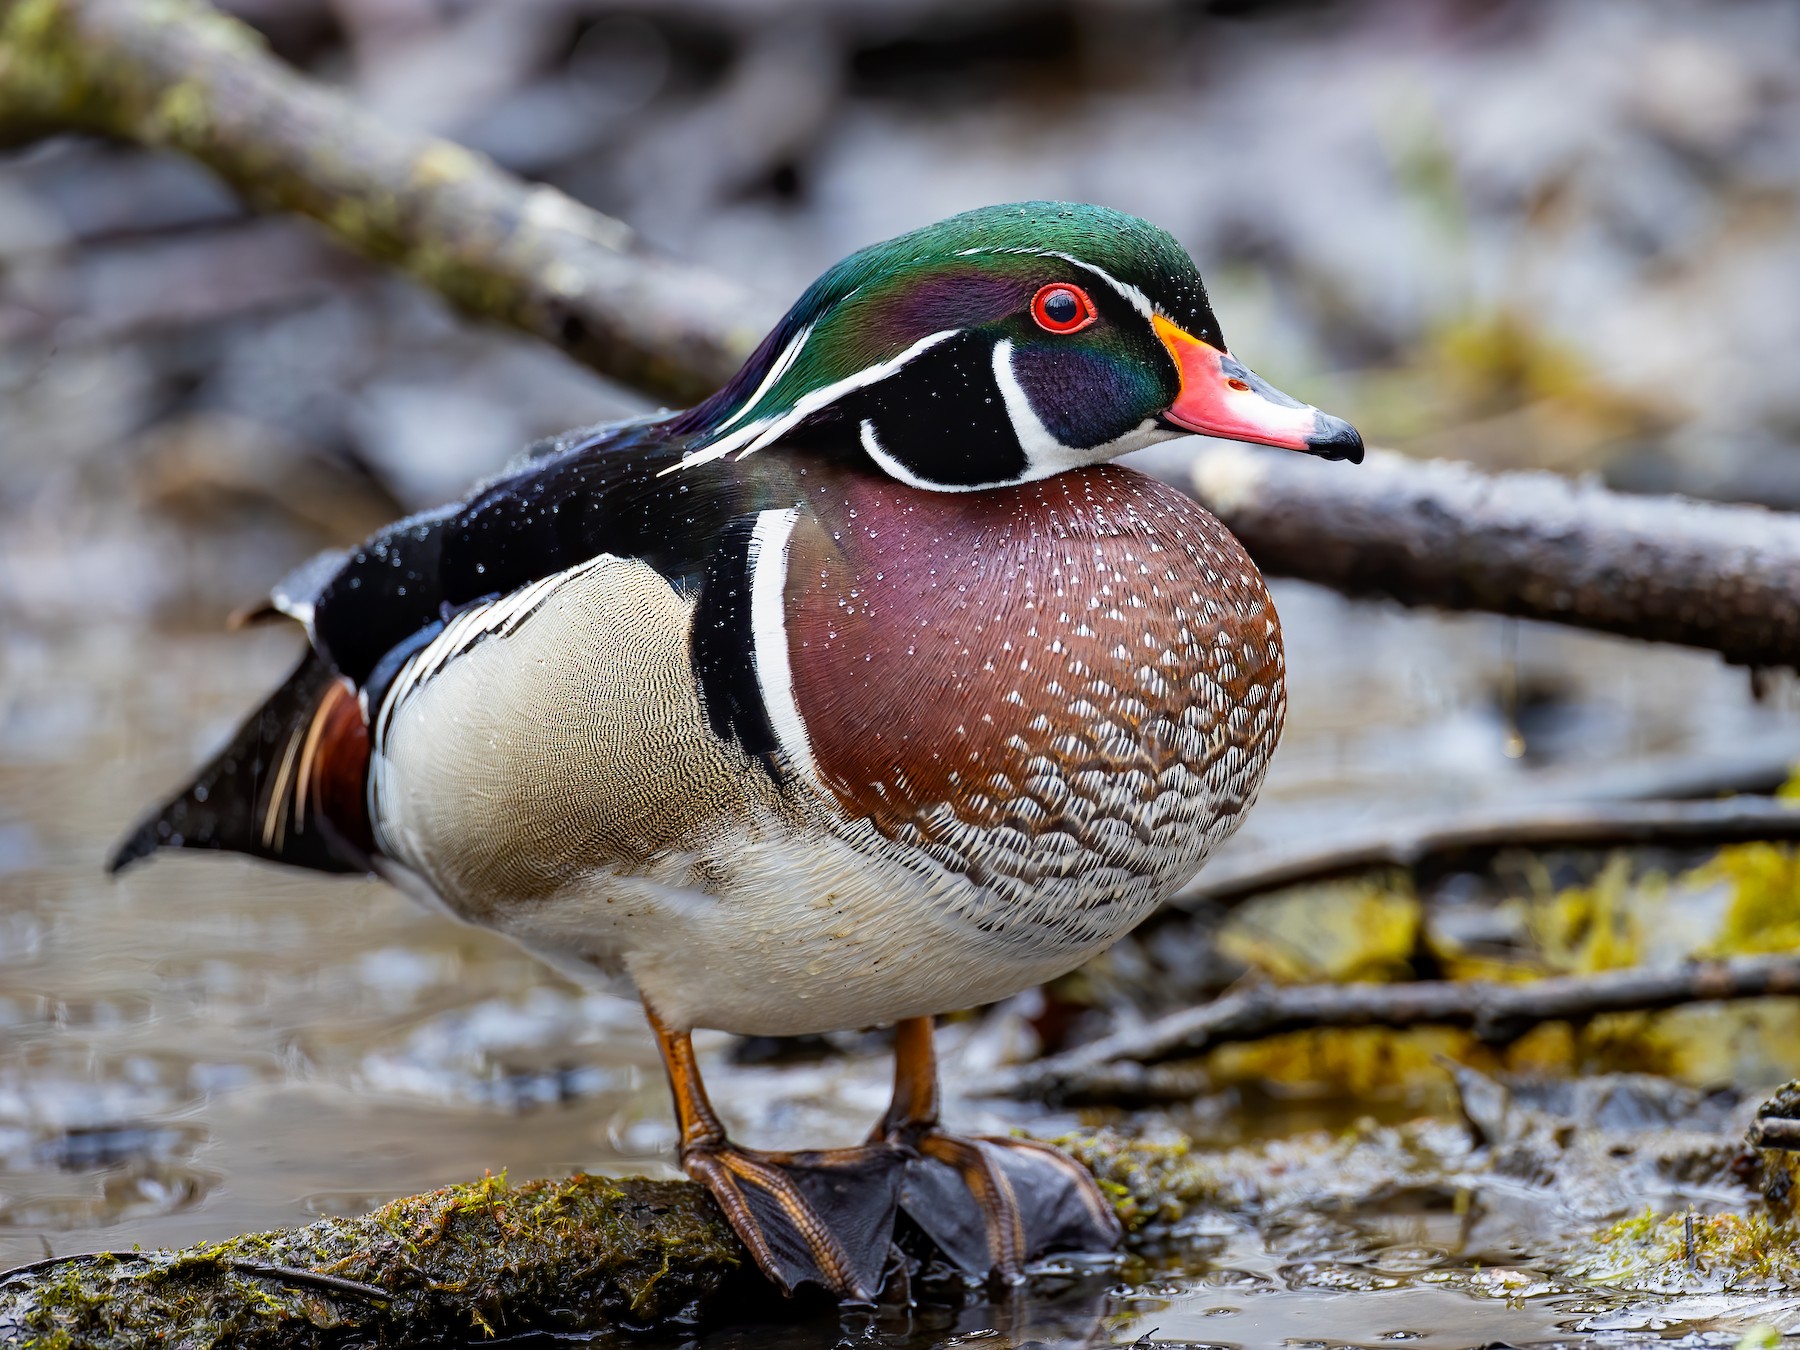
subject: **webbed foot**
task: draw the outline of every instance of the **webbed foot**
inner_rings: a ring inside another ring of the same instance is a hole
[[[1054,1147],[1037,1141],[993,1136],[957,1137],[932,1126],[907,1140],[914,1152],[901,1185],[899,1206],[965,1275],[1017,1278],[1030,1259],[1052,1250],[1108,1251],[1116,1247],[1123,1236],[1112,1208],[1088,1172]]]
[[[902,1178],[908,1161],[905,1152],[885,1143],[825,1151],[769,1152],[742,1148],[720,1139],[684,1148],[681,1162],[689,1177],[707,1187],[764,1273],[788,1293],[804,1283],[818,1283],[842,1298],[872,1303],[880,1290],[889,1254]]]

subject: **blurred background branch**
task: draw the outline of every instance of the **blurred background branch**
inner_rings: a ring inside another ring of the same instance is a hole
[[[81,128],[190,154],[257,206],[307,215],[364,257],[403,269],[474,315],[511,324],[654,396],[689,403],[718,387],[746,355],[773,311],[730,281],[644,252],[625,226],[547,185],[529,185],[452,142],[396,130],[273,59],[249,28],[194,0],[12,0],[0,10],[0,124],[20,135]],[[1761,667],[1800,665],[1800,517],[1665,498],[1630,497],[1544,475],[1500,475],[1379,455],[1359,473],[1326,471],[1270,453],[1197,454],[1191,442],[1155,456],[1163,478],[1202,498],[1241,537],[1264,570],[1407,605],[1484,610],[1714,650],[1736,663]]]
[[[179,151],[209,167],[258,209],[292,211],[312,218],[365,258],[399,267],[474,315],[511,324],[652,395],[686,405],[711,391],[736,369],[772,317],[730,282],[639,250],[628,228],[546,185],[528,185],[458,145],[387,125],[272,58],[255,31],[205,5],[177,0],[10,0],[0,7],[0,124],[14,138],[76,128]]]
[[[1714,650],[1733,663],[1754,667],[1800,667],[1800,515],[1752,506],[1703,503],[1674,497],[1624,494],[1550,473],[1489,474],[1455,461],[1419,462],[1377,451],[1355,472],[1324,472],[1292,454],[1231,445],[1203,455],[1172,447],[1147,453],[1144,466],[1203,501],[1243,542],[1264,571],[1327,585],[1348,595],[1453,610],[1480,610]]]
[[[1690,1004],[1800,994],[1800,957],[1745,957],[1665,969],[1636,969],[1547,978],[1524,984],[1473,980],[1254,986],[1227,992],[1214,999],[998,1075],[983,1085],[987,1093],[1043,1098],[1061,1104],[1180,1100],[1196,1094],[1195,1075],[1154,1071],[1173,1060],[1198,1059],[1217,1046],[1325,1028],[1467,1027],[1482,1042],[1504,1045],[1549,1022],[1583,1023],[1610,1013],[1656,1011]]]

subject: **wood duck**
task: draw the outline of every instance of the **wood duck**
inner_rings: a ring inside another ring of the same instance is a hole
[[[786,1290],[810,1281],[863,1301],[877,1293],[902,1210],[966,1273],[1010,1275],[1049,1248],[1111,1248],[1120,1234],[1088,1175],[1055,1149],[1022,1139],[954,1136],[939,1125],[932,1019],[1061,976],[1120,938],[1194,873],[1255,798],[1284,719],[1283,654],[1277,617],[1258,571],[1232,536],[1190,497],[1107,461],[1152,442],[1197,432],[1360,461],[1356,430],[1272,388],[1230,355],[1194,265],[1169,234],[1099,206],[1034,202],[976,210],[855,253],[813,283],[727,387],[692,409],[552,439],[456,503],[396,523],[351,552],[320,557],[277,586],[264,612],[303,624],[309,645],[297,668],[218,757],[120,846],[114,870],[161,848],[226,849],[322,871],[377,873],[462,919],[499,930],[568,972],[641,997],[670,1075],[686,1172],[709,1188],[763,1271]],[[692,1028],[787,1036],[891,1023],[898,1029],[893,1105],[860,1148],[776,1154],[734,1145],[707,1100],[689,1041]]]

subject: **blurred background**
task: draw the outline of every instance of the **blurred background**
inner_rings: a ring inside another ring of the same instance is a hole
[[[822,268],[858,246],[982,203],[1042,197],[1096,200],[1168,227],[1199,261],[1233,350],[1283,389],[1355,420],[1370,441],[1420,455],[1599,476],[1615,488],[1800,506],[1800,8],[1785,0],[1393,0],[1364,3],[1138,0],[232,0],[278,54],[394,122],[447,135],[626,221],[654,248],[707,265],[783,306]],[[0,156],[0,1265],[100,1246],[181,1242],[333,1212],[505,1166],[515,1174],[669,1168],[674,1132],[636,1007],[585,994],[492,937],[423,913],[377,884],[315,878],[219,857],[166,857],[113,883],[103,859],[137,814],[212,750],[296,656],[291,632],[225,633],[224,620],[306,556],[456,494],[537,435],[643,409],[640,399],[524,338],[463,322],[433,296],[351,258],[304,221],[251,216],[205,172],[177,157],[65,138]],[[1496,803],[1617,796],[1668,780],[1768,789],[1800,758],[1800,695],[1791,679],[1752,680],[1710,656],[1480,617],[1408,613],[1279,583],[1293,675],[1290,733],[1238,851]],[[1286,980],[1574,970],[1800,944],[1800,874],[1789,851],[1524,861],[1422,904],[1403,884],[1316,888],[1163,929],[1052,991],[967,1020],[948,1039],[955,1076],[1202,994],[1252,970]],[[1442,1103],[1441,1050],[1511,1070],[1650,1069],[1703,1088],[1773,1082],[1800,1072],[1800,1008],[1776,1000],[1528,1037],[1501,1062],[1456,1035],[1296,1037],[1214,1056],[1208,1095],[1174,1122],[1212,1139]],[[886,1065],[854,1036],[823,1058],[716,1038],[716,1095],[752,1141],[855,1139],[882,1106]],[[1070,1117],[966,1100],[961,1116],[1046,1128]]]

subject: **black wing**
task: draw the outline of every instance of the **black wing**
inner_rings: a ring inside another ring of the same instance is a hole
[[[732,521],[770,506],[791,506],[801,487],[786,456],[762,455],[743,461],[716,461],[663,473],[681,460],[682,444],[665,436],[665,422],[642,421],[566,436],[534,447],[514,466],[464,500],[396,523],[351,552],[315,596],[310,614],[314,644],[342,674],[374,697],[411,652],[460,610],[608,553],[641,559],[683,588],[698,588]]]

